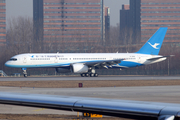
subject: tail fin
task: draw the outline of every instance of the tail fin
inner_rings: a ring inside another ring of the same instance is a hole
[[[147,41],[141,49],[137,52],[135,53],[146,54],[158,55],[161,48],[161,46],[163,42],[165,36],[168,28],[166,27],[161,27],[160,29],[159,27],[159,31],[158,29],[155,34]]]

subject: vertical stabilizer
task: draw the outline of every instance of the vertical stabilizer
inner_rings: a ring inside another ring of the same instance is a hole
[[[144,45],[137,53],[143,54],[147,54],[158,55],[160,50],[165,36],[168,28],[166,27],[160,27],[162,28],[158,28],[160,29],[156,31],[156,32]]]

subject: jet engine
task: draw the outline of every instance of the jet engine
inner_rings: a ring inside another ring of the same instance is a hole
[[[56,72],[59,73],[70,73],[71,72],[70,68],[56,68]]]
[[[88,66],[83,64],[72,64],[70,68],[72,73],[87,73],[88,71]]]

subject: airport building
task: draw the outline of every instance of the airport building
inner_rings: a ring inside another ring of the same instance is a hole
[[[120,34],[122,37],[123,30],[127,29],[128,27],[128,30],[132,29],[137,32],[132,36],[135,37],[135,35],[137,39],[136,39],[138,42],[138,39],[142,41],[140,42],[146,42],[156,31],[158,29],[161,27],[168,27],[168,30],[164,42],[180,42],[180,1],[178,0],[130,0],[130,7],[128,8],[124,5],[121,11],[120,12],[120,28],[121,32]],[[128,39],[123,39],[126,40]]]
[[[6,0],[0,0],[0,46],[4,46],[6,43]]]
[[[105,31],[106,33],[105,26],[106,26],[105,22],[105,10],[108,10],[104,6],[103,0],[34,0],[33,3],[33,15],[34,23],[35,39],[38,40],[42,40],[42,38],[45,43],[52,43],[52,42],[56,43],[60,42],[61,43],[75,43],[92,42],[94,43],[98,42],[103,43],[105,42]],[[107,20],[109,20],[108,17]]]

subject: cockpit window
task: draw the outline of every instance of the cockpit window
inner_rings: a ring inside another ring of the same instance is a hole
[[[11,58],[10,61],[17,61],[17,58]]]

